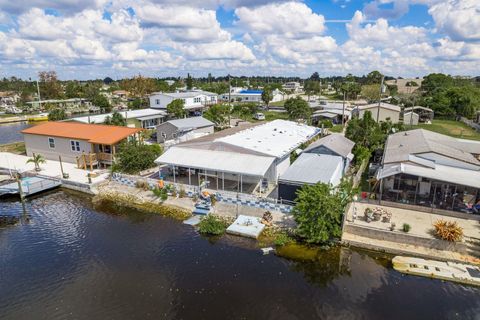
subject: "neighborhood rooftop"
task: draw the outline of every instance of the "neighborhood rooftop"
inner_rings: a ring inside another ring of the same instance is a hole
[[[162,110],[154,109],[142,109],[138,110],[120,111],[118,113],[122,115],[126,119],[136,119],[147,120],[150,118],[154,117],[154,118],[166,116],[166,112]],[[108,113],[106,114],[102,114],[86,116],[78,117],[69,120],[85,123],[104,123],[107,116],[111,117],[114,113]]]
[[[423,129],[414,130],[393,134],[388,137],[386,144],[384,159],[384,163],[390,163],[404,161],[408,160],[409,156],[424,153],[433,153],[451,158],[460,160],[464,162],[480,166],[480,162],[473,154],[480,154],[480,142],[462,140],[454,138]]]
[[[335,185],[337,185],[341,176],[342,168],[342,157],[322,154],[310,153],[302,153],[298,158],[279,179],[281,181],[287,181],[293,183],[301,184],[308,183],[306,184],[325,183]]]
[[[142,131],[142,129],[114,126],[78,123],[72,122],[48,122],[46,123],[34,126],[21,131],[24,134],[29,134],[72,139],[83,140],[97,144],[112,145],[138,132]]]
[[[320,139],[314,142],[305,149],[304,152],[307,152],[316,148],[323,146],[340,156],[345,158],[349,158],[353,157],[352,152],[351,154],[353,148],[355,144],[354,142],[346,138],[340,134],[331,134]]]
[[[401,110],[401,108],[399,106],[383,102],[381,102],[380,105],[381,108],[387,109],[400,112]],[[360,110],[366,110],[371,109],[378,108],[378,103],[371,103],[373,104],[369,104],[356,107]]]
[[[177,92],[170,93],[166,92],[155,92],[150,95],[164,94],[163,95],[172,97],[175,99],[180,99],[191,98],[196,97],[200,95],[212,96],[216,96],[216,94],[214,93],[209,92],[200,90],[191,90],[193,91]]]
[[[217,139],[216,141],[237,147],[246,149],[263,154],[279,158],[284,156],[319,133],[319,129],[314,127],[309,126],[290,121],[282,120],[275,120],[270,122],[266,123],[240,131],[234,134]]]
[[[179,129],[202,128],[200,127],[212,126],[215,124],[214,123],[200,116],[196,117],[192,117],[173,120],[166,121],[169,123],[173,125]]]

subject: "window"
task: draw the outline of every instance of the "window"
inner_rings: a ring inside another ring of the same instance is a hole
[[[155,102],[158,106],[160,103],[160,99],[156,99]]]
[[[199,97],[195,98],[194,99],[194,103],[200,103],[201,102],[201,98]]]
[[[48,138],[49,147],[52,149],[55,149],[55,139],[53,138]]]
[[[80,142],[75,140],[71,140],[70,143],[71,141],[71,150],[75,152],[80,152]]]

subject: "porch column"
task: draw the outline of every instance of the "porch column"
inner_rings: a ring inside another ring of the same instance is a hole
[[[176,183],[175,170],[175,165],[173,165],[173,182]]]
[[[454,207],[455,202],[455,198],[454,196],[457,192],[457,187],[459,186],[455,185],[455,190],[452,194],[451,199],[452,197],[452,208],[451,206],[452,212]]]
[[[240,177],[240,192],[243,193],[243,179],[241,174]]]
[[[224,172],[222,172],[222,190],[224,191],[225,190],[224,187]]]
[[[188,168],[188,177],[189,181],[188,179],[189,185],[191,185],[191,170],[192,169]]]
[[[216,171],[216,188],[218,191],[219,187],[219,182],[218,175],[218,171]]]

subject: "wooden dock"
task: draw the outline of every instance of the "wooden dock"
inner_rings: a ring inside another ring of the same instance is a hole
[[[60,180],[50,178],[40,177],[25,177],[21,179],[21,187],[24,197],[32,195],[55,188],[60,186],[61,184]],[[0,185],[0,196],[9,195],[20,195],[19,184],[17,181],[4,185]]]

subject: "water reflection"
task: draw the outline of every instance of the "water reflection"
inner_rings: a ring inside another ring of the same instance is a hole
[[[406,277],[392,270],[383,256],[341,247],[292,255],[287,258],[274,255],[262,256],[254,241],[237,237],[225,236],[214,240],[202,237],[192,228],[169,219],[128,210],[116,215],[94,210],[89,198],[70,192],[56,191],[27,201],[26,210],[32,217],[30,223],[0,229],[0,319],[214,319],[415,319],[448,318],[475,319],[480,312],[479,289],[413,277]],[[22,214],[21,204],[12,202],[0,202],[0,211]]]
[[[18,123],[14,123],[0,124],[0,144],[4,144],[16,142],[23,141],[23,137],[20,131],[27,128],[31,126],[31,125],[25,122],[16,122]]]

